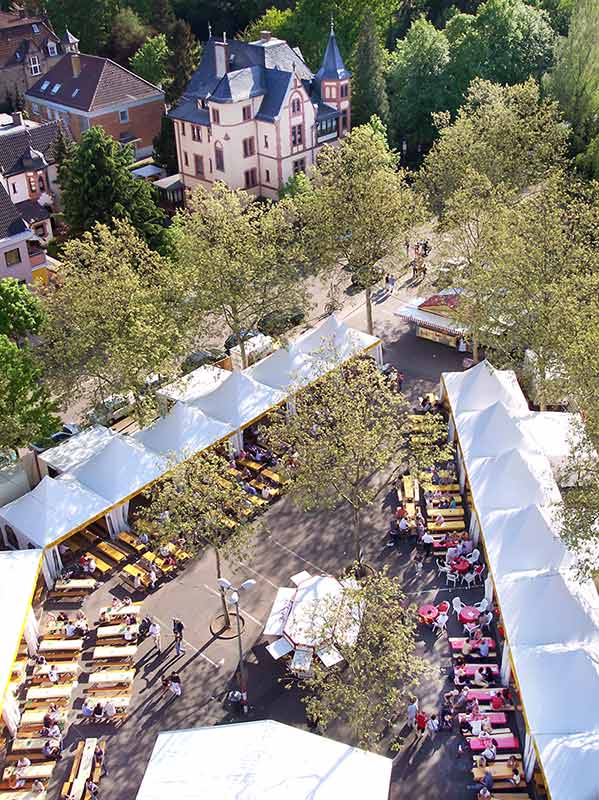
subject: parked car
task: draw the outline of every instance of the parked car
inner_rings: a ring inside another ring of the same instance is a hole
[[[77,433],[81,431],[82,427],[76,423],[64,423],[62,429],[50,435],[47,439],[40,442],[30,444],[29,449],[36,454],[40,454],[48,449],[61,443],[62,442],[67,440]]]
[[[282,311],[275,311],[266,315],[258,322],[257,327],[260,332],[269,336],[279,336],[291,329],[302,323],[305,318],[305,313],[303,309],[299,307],[294,308]]]
[[[181,369],[183,376],[202,366],[214,364],[226,358],[227,354],[224,350],[212,349],[207,349],[191,352],[186,358],[181,365]]]
[[[133,409],[135,405],[135,397],[131,391],[125,395],[112,395],[105,398],[88,413],[87,419],[91,424],[110,425],[127,416]]]
[[[256,330],[249,330],[247,331],[241,331],[239,335],[237,334],[232,334],[228,336],[224,343],[224,348],[227,354],[230,354],[230,351],[240,343],[240,340],[246,341],[260,334],[260,332]]]

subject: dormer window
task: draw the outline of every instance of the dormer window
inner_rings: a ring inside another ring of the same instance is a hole
[[[79,88],[75,88],[73,92],[72,93],[72,98],[75,98],[79,93]]]
[[[48,42],[48,53],[50,57],[53,57],[57,55],[57,48],[56,43],[52,42]]]
[[[295,114],[300,113],[301,109],[301,102],[299,98],[293,98],[291,104],[291,110],[293,114]]]
[[[32,76],[36,76],[41,74],[41,69],[39,61],[39,57],[36,55],[32,55],[29,60],[30,72]]]
[[[40,91],[43,92],[47,90],[50,85],[50,82],[47,80],[45,80],[42,84],[40,88]]]
[[[57,94],[61,88],[61,84],[59,82],[52,87],[51,93],[53,94]]]
[[[39,33],[40,31],[39,25],[35,23],[32,24],[32,29],[33,33]]]

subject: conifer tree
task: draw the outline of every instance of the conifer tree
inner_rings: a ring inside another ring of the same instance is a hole
[[[369,14],[365,19],[360,32],[353,58],[354,68],[352,87],[353,92],[352,101],[352,115],[354,124],[366,123],[375,114],[386,124],[389,114],[389,104],[386,85],[385,71],[384,52],[379,40],[373,15]]]
[[[189,25],[184,20],[177,20],[172,30],[170,46],[170,56],[168,64],[169,73],[172,77],[172,82],[170,86],[167,99],[171,102],[175,102],[181,97],[199,62],[201,53],[200,46]]]

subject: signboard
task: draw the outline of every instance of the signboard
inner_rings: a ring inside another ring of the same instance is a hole
[[[457,336],[444,333],[420,326],[417,326],[416,332],[419,337],[445,345],[454,348],[458,347],[457,346],[458,337]]]

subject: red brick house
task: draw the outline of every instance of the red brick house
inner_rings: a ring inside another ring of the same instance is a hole
[[[164,91],[108,59],[79,53],[75,44],[72,50],[28,90],[25,96],[28,111],[32,119],[41,122],[59,118],[77,141],[83,132],[92,126],[100,126],[122,144],[133,144],[137,158],[151,154],[153,147],[153,139],[160,133],[161,119],[165,111]]]
[[[54,32],[46,19],[38,16],[28,16],[23,13],[15,13],[0,11],[0,103],[4,102],[9,94],[14,101],[16,90],[24,94],[28,88],[38,81],[39,77],[44,74],[56,64],[65,52],[60,39]]]

